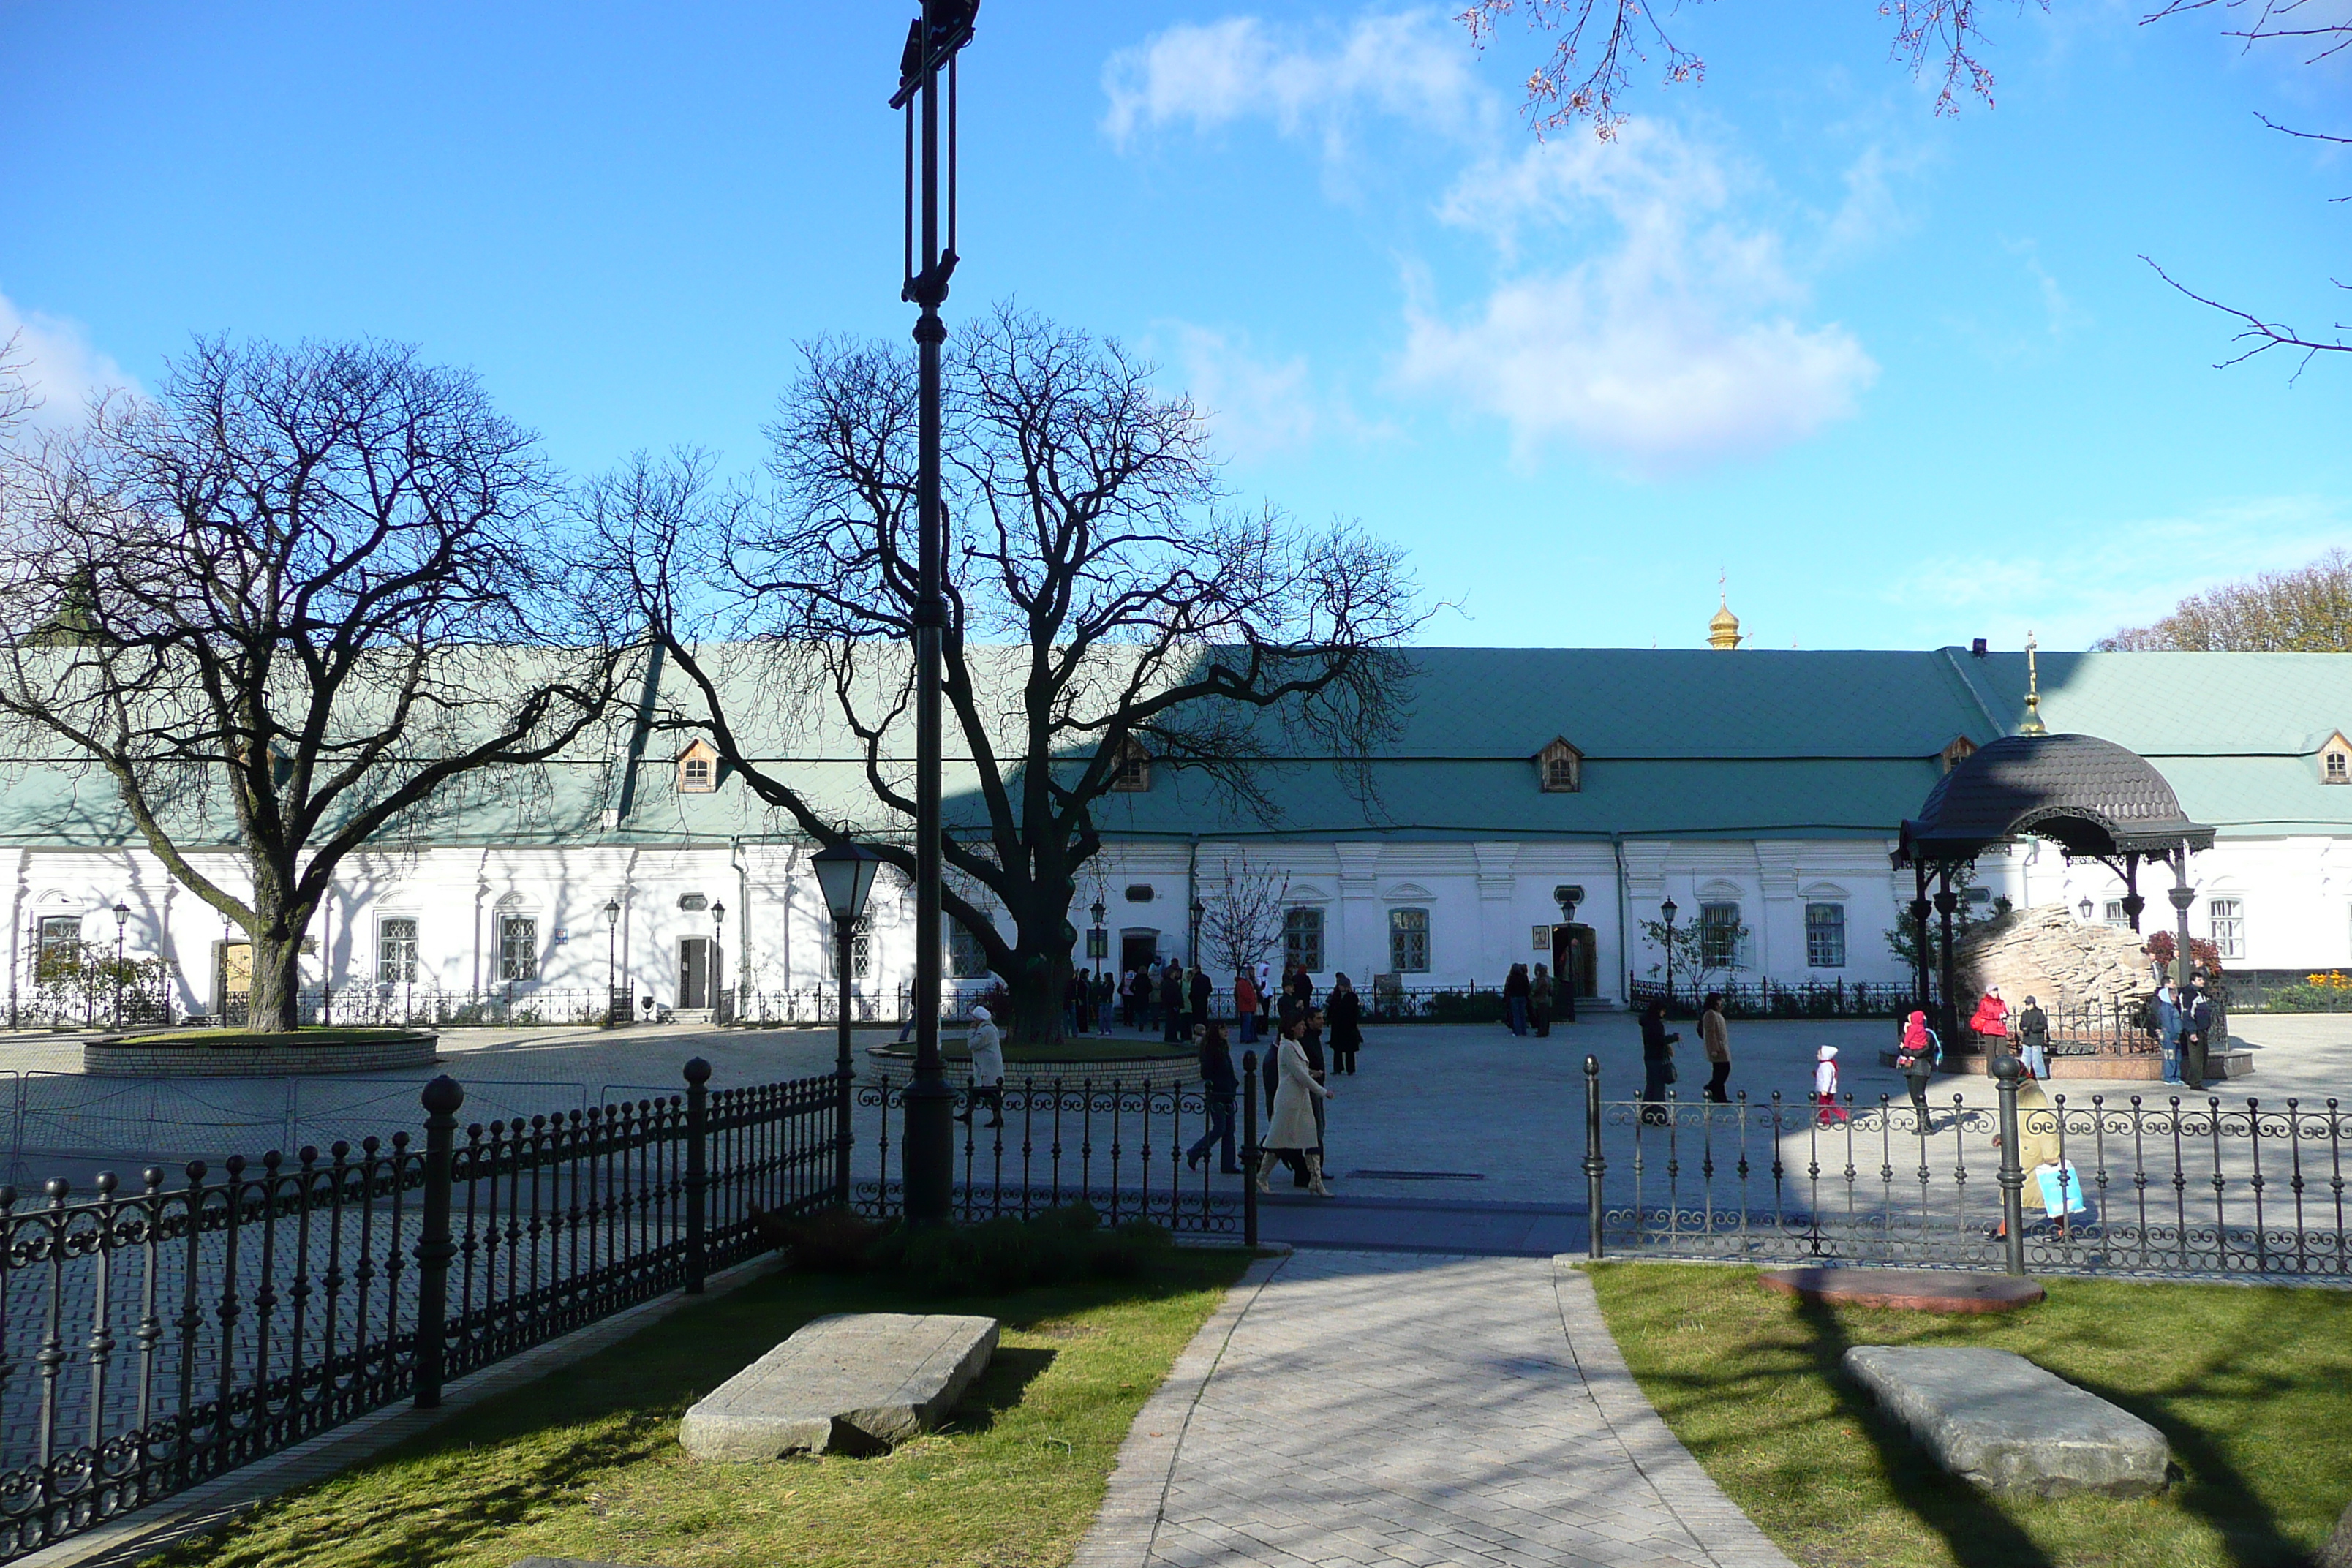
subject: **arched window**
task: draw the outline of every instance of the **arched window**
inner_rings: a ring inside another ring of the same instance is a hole
[[[498,955],[498,975],[500,982],[534,981],[540,976],[539,925],[535,913],[527,912],[520,896],[510,893],[499,900],[494,917]]]
[[[418,918],[409,915],[380,917],[377,925],[377,983],[383,985],[411,985],[417,980]]]
[[[678,761],[678,788],[681,794],[712,793],[716,786],[716,772],[719,757],[714,746],[706,740],[697,739],[680,755]]]
[[[1389,912],[1391,972],[1402,973],[1426,973],[1430,968],[1430,942],[1429,910],[1422,908],[1391,908]]]

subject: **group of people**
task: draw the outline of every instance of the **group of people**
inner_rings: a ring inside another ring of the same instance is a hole
[[[1244,1041],[1255,1040],[1256,1030],[1270,1022],[1279,1037],[1261,1079],[1268,1120],[1256,1171],[1244,1173],[1236,1160],[1235,1122],[1241,1085],[1224,1025],[1205,1016],[1192,1024],[1210,1121],[1206,1130],[1186,1152],[1188,1169],[1197,1169],[1213,1149],[1220,1152],[1220,1171],[1226,1174],[1248,1174],[1262,1192],[1271,1192],[1270,1177],[1278,1163],[1293,1171],[1293,1184],[1317,1196],[1331,1196],[1323,1163],[1330,1077],[1355,1073],[1361,1039],[1360,1000],[1345,973],[1338,975],[1324,1005],[1315,1004],[1311,976],[1296,966],[1285,974],[1281,991],[1270,994],[1248,969],[1236,975],[1235,1001]]]
[[[1534,963],[1531,974],[1526,963],[1513,963],[1507,975],[1502,991],[1506,1007],[1506,1021],[1514,1036],[1549,1037],[1556,1000],[1568,994],[1558,988],[1545,963]],[[1573,998],[1570,996],[1566,1017],[1574,1022]]]
[[[1665,1028],[1664,999],[1654,997],[1646,1004],[1640,1019],[1644,1070],[1643,1101],[1654,1106],[1664,1100],[1667,1088],[1679,1080],[1672,1048],[1682,1037]],[[1705,1101],[1728,1103],[1728,1080],[1732,1064],[1729,1047],[1729,1033],[1722,993],[1709,993],[1705,999],[1699,1020],[1703,1053],[1711,1069],[1702,1093]],[[1664,1112],[1661,1110],[1644,1110],[1644,1120],[1663,1121]]]
[[[2147,1000],[2144,1018],[2161,1056],[2163,1081],[2202,1092],[2210,1071],[2208,1051],[2216,1017],[2211,984],[2203,969],[2192,971],[2183,1001],[2160,963],[2152,973],[2157,988]],[[1998,985],[1988,986],[1968,1025],[1981,1038],[2004,1046],[2013,1036],[2019,1060],[2027,1079],[2044,1081],[2051,1076],[2048,1055],[2051,1025],[2034,995],[2028,995],[2013,1020]]]

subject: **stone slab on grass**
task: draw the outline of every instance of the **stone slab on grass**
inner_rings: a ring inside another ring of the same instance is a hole
[[[998,1321],[987,1317],[865,1313],[815,1319],[690,1408],[680,1427],[680,1441],[696,1459],[740,1462],[772,1460],[794,1453],[868,1452],[893,1446],[938,1425],[987,1364],[998,1342]]]
[[[1912,1433],[1944,1468],[1990,1492],[2052,1499],[2086,1491],[2125,1498],[2155,1495],[2166,1487],[2170,1455],[2165,1437],[2152,1426],[2011,1352],[1985,1348],[1857,1346],[1845,1351],[1842,1365],[1873,1394],[1885,1412]]]

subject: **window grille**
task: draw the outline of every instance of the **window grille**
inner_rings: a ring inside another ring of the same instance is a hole
[[[1324,968],[1324,910],[1302,906],[1286,909],[1284,919],[1284,947],[1286,965],[1302,966],[1311,973],[1320,973]]]
[[[2105,900],[2103,920],[2105,924],[2112,927],[2126,927],[2130,924],[2128,915],[2121,900]]]
[[[51,978],[68,973],[77,965],[81,943],[81,920],[79,915],[42,916],[39,921],[36,961],[36,977]]]
[[[870,914],[858,917],[851,931],[851,977],[856,980],[864,980],[869,977],[872,966],[872,918]],[[838,929],[836,925],[827,947],[837,955],[838,946]],[[960,931],[950,921],[950,932],[954,933]]]
[[[1740,906],[1735,902],[1709,902],[1701,904],[1699,923],[1701,961],[1710,968],[1732,968],[1738,964],[1740,920]]]
[[[2242,901],[2236,899],[2214,899],[2209,901],[2210,937],[2219,957],[2225,961],[2243,958],[2243,917]]]
[[[1389,910],[1391,971],[1396,973],[1426,973],[1430,968],[1429,932],[1429,914],[1427,909],[1398,908]]]
[[[508,915],[499,918],[499,976],[502,981],[528,981],[537,979],[539,974],[537,923],[535,917]]]
[[[1844,905],[1834,902],[1808,903],[1806,910],[1807,954],[1809,966],[1815,968],[1843,968],[1846,963],[1846,935]]]
[[[2326,783],[2338,784],[2352,783],[2352,756],[2341,751],[2331,751],[2326,753],[2324,760],[2324,779]]]
[[[377,982],[389,985],[410,985],[416,981],[418,922],[415,918],[384,918],[378,924],[377,952]]]
[[[713,764],[709,758],[698,755],[687,757],[682,763],[680,784],[682,790],[688,793],[710,793],[714,788]]]
[[[950,920],[949,923],[949,968],[950,976],[959,979],[982,978],[989,973],[985,952],[979,939],[961,924]]]

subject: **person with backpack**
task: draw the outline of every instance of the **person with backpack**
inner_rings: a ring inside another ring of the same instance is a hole
[[[1931,1114],[1925,1092],[1940,1058],[1940,1043],[1933,1030],[1927,1026],[1925,1011],[1914,1010],[1907,1018],[1896,1056],[1897,1068],[1905,1074],[1910,1098],[1922,1131],[1929,1128]]]

